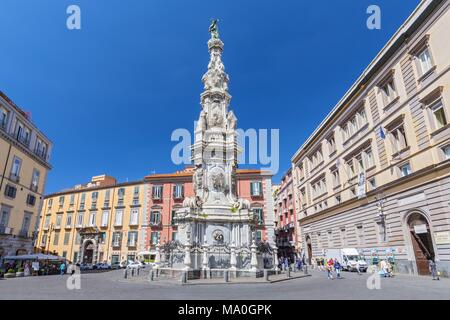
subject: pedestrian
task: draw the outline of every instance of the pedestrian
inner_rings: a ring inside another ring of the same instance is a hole
[[[356,264],[356,270],[358,274],[358,275],[362,275],[360,268],[360,263],[359,261],[361,260],[357,259]]]
[[[437,267],[435,261],[430,257],[428,261],[429,265],[429,270],[432,276],[432,280],[439,280],[439,276],[437,271]]]
[[[337,279],[340,279],[341,278],[340,269],[341,271],[341,266],[338,260],[335,257],[334,262],[334,268],[336,271]]]
[[[327,272],[327,278],[331,280],[333,280],[332,269],[331,265],[330,265],[327,263],[325,267],[325,268]]]
[[[60,266],[60,274],[62,277],[65,273],[65,269],[66,267],[64,262],[62,262]]]
[[[285,267],[286,272],[289,268],[289,260],[286,256],[284,259],[285,259],[284,261]]]
[[[303,269],[302,261],[303,260],[299,259],[297,261],[297,269],[300,271],[304,270]]]

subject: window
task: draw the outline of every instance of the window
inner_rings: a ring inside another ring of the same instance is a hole
[[[261,208],[256,208],[254,209],[253,210],[254,215],[256,218],[257,222],[259,225],[263,225],[264,224],[264,220],[263,209]]]
[[[130,225],[138,225],[139,209],[131,209],[130,218]]]
[[[133,195],[135,198],[138,197],[139,197],[139,192],[140,188],[139,186],[135,186],[134,188]]]
[[[59,206],[62,207],[64,205],[64,201],[65,197],[64,196],[60,196],[59,199]]]
[[[162,185],[156,185],[152,187],[152,197],[154,200],[158,200],[162,199],[162,195],[163,187]]]
[[[402,124],[390,130],[391,136],[391,143],[393,150],[394,154],[401,151],[407,147],[408,147],[408,144],[406,138],[405,130],[403,124]]]
[[[72,223],[72,213],[68,213],[66,219],[66,227],[71,227]]]
[[[92,192],[91,196],[93,207],[95,202],[95,205],[98,199],[98,192],[96,191],[94,192]]]
[[[184,197],[184,186],[181,184],[177,184],[173,186],[173,197],[176,199],[180,199]]]
[[[158,232],[151,232],[151,244],[154,245],[158,244],[159,242],[160,237],[160,233]]]
[[[6,128],[7,118],[8,114],[7,110],[5,110],[2,106],[0,109],[0,128]]]
[[[262,234],[261,230],[257,230],[256,232],[255,230],[255,242],[258,243],[262,241]]]
[[[171,222],[172,226],[176,225],[176,210],[172,210]]]
[[[356,191],[355,187],[353,187],[350,189],[350,193],[351,197],[357,196],[356,195]]]
[[[119,232],[113,232],[112,237],[112,246],[115,247],[119,247],[121,243],[121,233]]]
[[[89,226],[92,227],[96,226],[96,212],[90,212],[89,217]]]
[[[346,163],[348,170],[348,174],[349,172],[348,177],[350,178],[354,177],[356,175],[355,170],[353,159],[351,159],[346,162]]]
[[[53,198],[49,198],[51,199],[48,199],[47,206],[48,210],[51,210],[52,205],[53,201]]]
[[[364,243],[364,234],[363,225],[357,225],[356,227],[357,241],[359,245],[363,245]]]
[[[339,195],[338,194],[335,198],[335,200],[336,204],[340,204],[341,202],[341,196]]]
[[[178,232],[174,231],[172,233],[172,240],[175,241],[177,240],[177,233]]]
[[[21,232],[22,234],[27,235],[30,227],[32,214],[27,212],[25,212],[21,228]]]
[[[445,146],[443,149],[442,148],[444,155],[444,156],[446,160],[450,159],[450,145]]]
[[[34,169],[33,170],[32,176],[30,189],[33,191],[37,191],[38,187],[39,181],[40,172],[38,170]]]
[[[369,180],[369,186],[370,190],[372,190],[376,189],[376,182],[375,178],[373,178]]]
[[[14,156],[13,161],[10,175],[10,179],[15,182],[19,182],[20,171],[22,163],[22,160],[19,158]]]
[[[78,231],[76,234],[75,240],[75,244],[77,244],[77,245],[81,243],[81,237]]]
[[[399,167],[401,176],[404,177],[410,175],[412,172],[411,168],[409,163],[407,164],[405,164]]]
[[[64,238],[63,243],[64,245],[68,245],[69,244],[70,232],[65,232],[64,234]]]
[[[433,66],[429,49],[427,47],[417,54],[417,56],[421,72],[422,75],[426,74]]]
[[[118,191],[118,205],[120,206],[124,205],[123,204],[125,193],[125,188],[119,188]]]
[[[443,104],[441,99],[440,99],[434,103],[430,106],[431,111],[432,111],[434,123],[436,129],[439,129],[447,125],[447,120]]]
[[[394,84],[394,80],[393,75],[392,77],[388,79],[385,83],[380,86],[383,102],[385,107],[391,104],[397,97],[396,89]]]
[[[129,233],[128,231],[128,246],[135,247],[137,243],[138,232],[134,231],[130,231]]]
[[[114,225],[117,226],[122,226],[123,212],[123,210],[116,210],[115,217]]]
[[[13,186],[9,185],[6,185],[5,188],[5,196],[9,198],[14,199],[16,196],[17,189]]]
[[[345,227],[342,227],[340,230],[341,245],[342,244],[344,246],[348,245],[347,244],[346,230]]]
[[[335,141],[334,136],[333,136],[328,139],[329,153],[331,156],[336,150],[336,145]]]
[[[359,173],[365,172],[365,167],[363,159],[362,154],[360,154],[356,156],[356,161],[358,172]]]
[[[349,118],[341,125],[341,129],[343,140],[344,141],[348,140],[351,137],[365,126],[367,122],[367,119],[364,107],[363,106]]]
[[[332,177],[333,184],[333,188],[335,188],[340,185],[340,180],[339,171],[336,167],[335,169],[333,169],[331,173]]]
[[[41,246],[44,247],[46,246],[47,240],[47,234],[44,234],[41,239]]]
[[[72,207],[74,206],[75,198],[75,194],[72,194],[70,197],[69,206]]]
[[[59,237],[60,233],[59,232],[55,232],[54,234],[53,245],[56,246],[58,245],[59,241]]]
[[[62,218],[62,214],[57,214],[56,217],[55,227],[58,228],[62,227],[61,226]]]
[[[79,209],[80,210],[84,210],[85,206],[86,197],[86,193],[82,193],[81,196],[80,204]]]
[[[26,145],[29,143],[31,134],[30,135],[30,130],[26,127],[20,122],[17,122],[16,131],[16,139],[20,142]]]
[[[36,202],[36,196],[32,195],[33,194],[29,194],[27,195],[27,199],[26,201],[27,205],[32,206],[34,206]]]
[[[105,227],[108,226],[109,212],[110,211],[104,211],[102,212],[101,227]]]
[[[78,213],[77,217],[77,221],[76,226],[78,227],[82,227],[83,225],[83,213],[81,212],[79,213]]]
[[[161,222],[161,215],[159,211],[152,211],[150,217],[150,224],[154,226],[159,225]]]
[[[260,181],[254,181],[250,183],[250,188],[251,196],[257,196],[257,197],[262,195],[262,182]]]
[[[369,148],[365,150],[366,159],[368,168],[370,168],[374,166],[374,159],[373,154],[371,148]]]
[[[109,189],[105,191],[104,206],[106,208],[110,207],[109,206],[110,200],[110,191]]]
[[[44,229],[48,229],[50,224],[50,217],[48,214],[45,218],[44,223],[43,229],[44,227]]]
[[[104,244],[106,241],[106,232],[101,232],[100,235],[99,242],[100,244]]]

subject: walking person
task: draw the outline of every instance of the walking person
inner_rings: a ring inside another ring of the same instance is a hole
[[[360,263],[359,261],[361,260],[357,259],[356,264],[356,270],[358,274],[358,275],[362,275],[360,268]]]
[[[66,267],[64,262],[62,262],[60,266],[60,274],[62,277],[65,273],[65,269]]]
[[[432,280],[440,280],[439,277],[437,270],[437,268],[436,264],[432,258],[430,257],[428,261],[429,265],[429,270],[432,276]]]
[[[337,259],[335,257],[334,262],[334,268],[336,271],[336,273],[337,279],[341,279],[341,275],[340,273],[341,269],[341,265]]]

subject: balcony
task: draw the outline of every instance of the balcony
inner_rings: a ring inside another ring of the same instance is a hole
[[[47,154],[46,150],[43,150],[35,149],[34,152],[35,155],[41,159],[45,161],[47,160]]]
[[[33,183],[30,187],[30,190],[34,192],[37,192],[38,188],[38,186],[37,185],[33,185]]]
[[[161,228],[162,226],[162,222],[160,221],[156,221],[158,222],[150,222],[150,226],[152,227],[156,227]]]
[[[112,245],[113,248],[117,248],[121,246],[121,244],[118,240],[117,242],[113,242]]]
[[[29,148],[29,145],[30,139],[21,135],[17,135],[16,138],[16,140],[25,146],[25,147]]]

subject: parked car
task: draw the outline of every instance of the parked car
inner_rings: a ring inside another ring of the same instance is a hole
[[[93,269],[101,270],[105,270],[113,268],[111,267],[112,266],[106,263],[98,263],[93,266],[95,268]]]
[[[80,270],[93,270],[94,268],[92,264],[82,263],[80,266]]]
[[[116,263],[111,264],[111,269],[121,269],[122,267],[120,263],[118,262],[114,262]]]
[[[127,268],[132,269],[136,269],[145,268],[145,264],[141,262],[137,261],[128,261]]]

